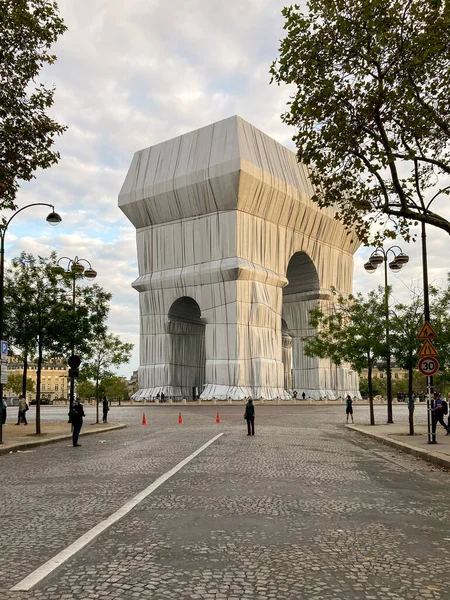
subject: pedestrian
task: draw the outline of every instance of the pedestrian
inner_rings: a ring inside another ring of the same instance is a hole
[[[302,398],[304,401],[306,396],[305,392],[302,392]]]
[[[161,394],[160,399],[161,403],[165,403],[165,396],[163,392],[161,392]]]
[[[5,425],[6,423],[7,413],[7,409],[6,396],[3,396],[2,401],[2,414],[1,419],[2,417],[2,425]]]
[[[293,394],[293,398],[296,399],[297,399],[297,392],[298,391],[294,390],[292,396]]]
[[[246,435],[254,435],[255,433],[254,423],[255,419],[255,411],[252,399],[250,397],[245,408],[244,418],[247,422],[247,426],[248,434]]]
[[[450,405],[450,391],[447,396],[447,410],[448,408],[449,403]],[[448,426],[450,429],[450,414],[449,412],[448,419]],[[448,412],[448,410],[446,411]]]
[[[351,416],[351,420],[352,424],[354,422],[353,417],[353,412],[352,399],[350,395],[347,395],[346,398],[346,421],[348,424],[349,415]]]
[[[449,436],[450,432],[450,427],[444,423],[444,416],[448,411],[448,407],[447,402],[441,399],[440,394],[436,392],[434,395],[434,399],[432,402],[432,409],[433,414],[432,425],[432,433],[435,435],[437,422],[443,426]]]
[[[71,414],[71,421],[73,429],[72,435],[73,445],[75,447],[82,446],[78,442],[79,435],[82,427],[83,422],[83,418],[85,415],[83,407],[80,403],[78,399],[77,399],[73,407]]]
[[[27,403],[23,395],[19,396],[18,418],[16,425],[20,425],[21,421],[22,422],[26,425],[27,425],[26,412],[29,408]]]
[[[102,406],[103,404],[103,423],[107,423],[107,417],[109,409],[109,403],[105,395],[103,398]]]

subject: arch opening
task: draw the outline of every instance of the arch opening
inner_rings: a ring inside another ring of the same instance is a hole
[[[305,391],[309,396],[318,385],[317,379],[318,375],[316,359],[305,356],[303,339],[315,333],[309,325],[309,311],[317,306],[317,302],[319,297],[320,285],[318,274],[314,263],[305,252],[297,252],[291,258],[287,266],[286,277],[289,283],[283,289],[282,328],[283,359],[285,387],[287,391],[295,390],[299,393]]]
[[[206,354],[205,347],[205,324],[201,317],[201,309],[197,302],[190,297],[185,296],[176,300],[171,306],[168,312],[168,330],[170,341],[170,354],[172,358],[169,376],[169,387],[179,392],[182,397],[190,398],[198,396],[203,388],[205,381]]]

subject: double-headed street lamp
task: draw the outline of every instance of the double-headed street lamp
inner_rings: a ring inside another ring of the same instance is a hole
[[[392,386],[391,363],[390,337],[389,307],[387,269],[388,265],[392,271],[397,272],[409,261],[409,256],[406,255],[399,246],[392,246],[386,250],[381,247],[376,248],[369,258],[368,262],[364,264],[365,270],[370,273],[375,272],[380,264],[384,262],[385,276],[384,289],[384,293],[386,341],[387,350],[386,361],[387,389],[387,406],[388,412],[387,419],[387,423],[393,423],[392,402]],[[388,263],[389,255],[391,255],[392,260]]]
[[[72,278],[72,306],[73,314],[75,314],[76,300],[75,292],[76,288],[76,279],[83,277],[90,280],[96,279],[97,273],[92,267],[91,263],[87,260],[75,256],[75,258],[61,257],[58,261],[54,271],[58,274]],[[81,361],[79,357],[75,355],[75,336],[72,336],[71,355],[68,360],[69,364],[70,391],[69,394],[69,422],[73,407],[74,399],[74,391],[75,379],[78,375],[78,368]],[[67,261],[65,268],[59,264],[63,261]],[[89,268],[85,268],[84,262]]]
[[[17,214],[28,208],[35,206],[45,206],[49,207],[53,210],[47,215],[46,220],[50,225],[58,225],[62,220],[61,216],[55,212],[54,206],[48,203],[33,203],[25,206],[14,212],[8,220],[4,224],[0,224],[0,342],[3,341],[4,305],[4,249],[6,232],[10,223]],[[3,383],[0,378],[0,400],[3,400]],[[2,423],[0,419],[0,445],[2,442]],[[2,365],[1,369],[3,372],[4,365]]]

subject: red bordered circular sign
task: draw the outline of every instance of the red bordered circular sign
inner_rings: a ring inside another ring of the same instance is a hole
[[[439,364],[438,360],[434,357],[431,356],[421,357],[418,364],[418,368],[421,373],[426,376],[431,376],[437,373],[439,369]]]

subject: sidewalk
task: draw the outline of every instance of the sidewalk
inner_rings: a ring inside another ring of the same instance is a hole
[[[41,423],[41,435],[37,436],[35,432],[35,423],[31,422],[27,426],[23,425],[17,426],[13,424],[7,424],[3,426],[3,442],[0,446],[0,455],[6,454],[20,450],[28,450],[41,445],[52,443],[62,440],[71,439],[71,426],[67,423]],[[109,425],[84,423],[80,435],[80,439],[87,435],[112,431],[126,427],[124,424],[116,424]]]
[[[415,425],[415,436],[409,436],[409,423],[400,423],[402,424],[365,425],[346,425],[346,428],[357,432],[365,436],[413,455],[421,458],[439,466],[450,469],[450,436],[447,436],[445,430],[438,424],[436,432],[437,444],[428,444],[427,425]]]

